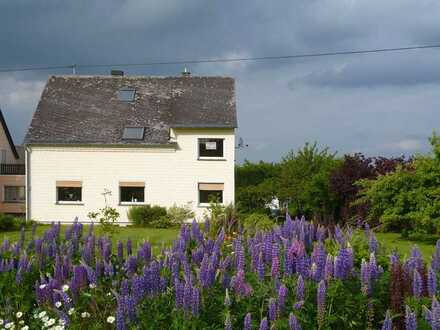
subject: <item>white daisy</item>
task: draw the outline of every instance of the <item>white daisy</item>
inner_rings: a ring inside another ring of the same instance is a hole
[[[69,286],[66,284],[62,286],[62,290],[63,292],[67,292],[69,290]]]
[[[42,284],[38,287],[41,289],[44,289],[47,285],[46,284]]]
[[[109,316],[107,319],[107,323],[113,324],[115,321],[115,317],[113,316]]]
[[[46,311],[43,311],[38,314],[38,318],[44,318],[42,317],[46,316]]]
[[[29,330],[29,326],[25,325],[26,326],[21,327],[21,330]]]
[[[81,317],[83,318],[87,318],[91,315],[87,312],[83,312],[82,314],[81,312]]]
[[[23,313],[21,312],[17,312],[16,315],[17,318],[21,318],[23,315]]]
[[[74,308],[70,308],[68,311],[68,315],[72,315],[75,311]]]
[[[96,288],[96,284],[92,283],[88,286],[92,289]]]
[[[55,304],[56,307],[59,308],[63,305],[62,304],[60,301],[57,301]]]

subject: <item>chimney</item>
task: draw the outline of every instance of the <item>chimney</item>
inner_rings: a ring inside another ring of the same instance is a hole
[[[124,76],[124,71],[120,70],[111,70],[111,76]]]
[[[187,77],[191,76],[191,72],[185,67],[181,74],[183,75],[181,76]]]

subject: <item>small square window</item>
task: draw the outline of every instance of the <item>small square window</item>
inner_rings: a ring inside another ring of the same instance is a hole
[[[219,158],[224,157],[223,142],[225,141],[222,139],[199,139],[199,157],[217,157]]]
[[[136,90],[132,88],[123,88],[118,91],[118,97],[120,101],[125,102],[134,102],[135,100]]]
[[[123,133],[122,139],[131,140],[143,140],[144,136],[144,127],[125,127]]]
[[[199,189],[199,203],[202,204],[206,204],[214,202],[215,203],[223,203],[223,196],[224,184],[222,183],[199,183],[198,187]]]
[[[25,200],[25,187],[23,186],[5,186],[4,189],[4,201],[7,202],[24,202]]]
[[[137,187],[121,186],[120,189],[120,202],[123,203],[142,203],[144,202],[145,194],[145,187]]]
[[[57,202],[81,202],[82,200],[82,187],[64,187],[58,186],[57,189]]]

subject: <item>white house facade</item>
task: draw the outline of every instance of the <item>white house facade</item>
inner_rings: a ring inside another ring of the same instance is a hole
[[[198,220],[202,220],[207,213],[207,207],[213,197],[224,204],[234,203],[235,128],[236,124],[234,85],[232,78],[210,77],[179,77],[161,78],[139,77],[73,77],[51,77],[44,91],[25,140],[26,148],[26,165],[27,217],[42,222],[71,222],[77,217],[80,221],[89,222],[87,214],[107,205],[118,209],[121,224],[128,223],[127,211],[134,205],[150,204],[168,207],[189,205],[195,213]],[[123,95],[127,91],[134,91],[134,95],[127,95]]]

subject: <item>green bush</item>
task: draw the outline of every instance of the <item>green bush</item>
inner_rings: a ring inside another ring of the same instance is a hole
[[[175,203],[172,207],[168,208],[167,213],[167,215],[170,221],[170,226],[183,224],[186,220],[193,218],[194,218],[194,213],[189,206],[190,205],[178,206]]]
[[[158,221],[159,218],[167,215],[166,208],[158,206],[144,205],[139,206],[134,206],[129,209],[128,214],[129,219],[134,225],[146,227],[152,227],[152,223],[155,221]]]
[[[21,226],[26,224],[25,223],[24,219],[14,217],[13,215],[5,214],[0,214],[0,231],[12,231],[20,229]]]
[[[244,221],[244,229],[247,234],[252,235],[259,231],[266,231],[272,229],[274,225],[274,222],[266,215],[259,213],[253,213],[246,217]]]
[[[156,219],[152,221],[151,220],[150,226],[153,228],[168,228],[176,226],[168,215],[163,215]]]

